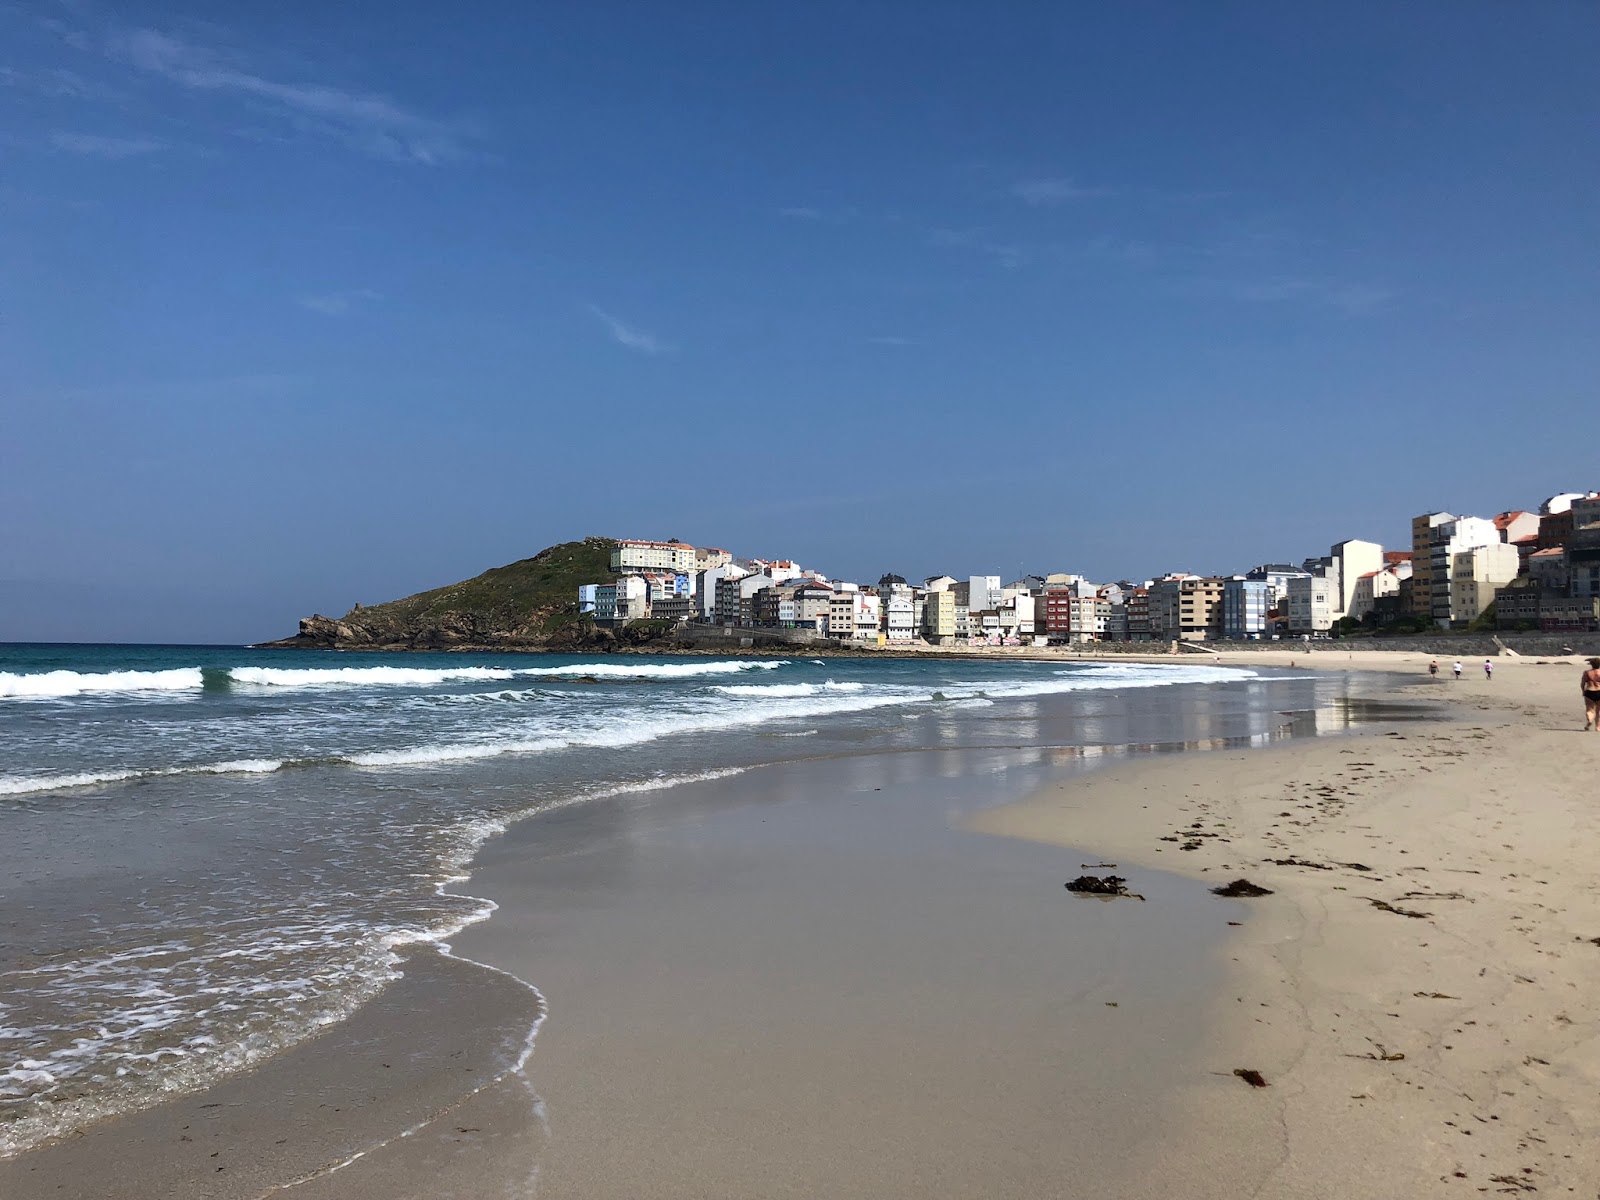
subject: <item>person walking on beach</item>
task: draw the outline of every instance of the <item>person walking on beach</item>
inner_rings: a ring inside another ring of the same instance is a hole
[[[1492,680],[1493,668],[1492,661],[1486,658],[1483,665],[1486,680]]]
[[[1432,678],[1436,678],[1439,671],[1439,666],[1437,658],[1429,662],[1428,672]]]
[[[1463,670],[1463,664],[1458,660],[1453,663],[1452,671],[1455,680],[1460,680]]]
[[[1600,732],[1600,657],[1592,657],[1588,659],[1589,669],[1582,674],[1580,684],[1585,705],[1585,729]]]

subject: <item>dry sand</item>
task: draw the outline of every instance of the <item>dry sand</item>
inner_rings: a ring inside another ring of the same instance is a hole
[[[1277,748],[1138,762],[1048,787],[1025,802],[980,813],[969,826],[986,832],[1094,850],[1120,865],[1138,890],[1139,867],[1176,871],[1221,884],[1243,876],[1274,891],[1218,916],[1242,921],[1227,951],[1231,968],[1208,1043],[1207,1068],[1180,1088],[1160,1151],[1138,1166],[1130,1194],[1208,1197],[1413,1197],[1521,1194],[1600,1197],[1600,734],[1582,733],[1577,661],[1499,658],[1492,682],[1471,659],[1466,677],[1396,694],[1446,701],[1456,721],[1392,726],[1369,736],[1291,742]],[[1237,654],[1235,663],[1424,672],[1428,656],[1323,651]],[[1239,1067],[1261,1071],[1270,1086],[1256,1090],[1232,1074]]]

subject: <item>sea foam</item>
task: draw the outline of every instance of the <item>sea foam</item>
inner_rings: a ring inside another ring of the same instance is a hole
[[[88,694],[145,691],[175,691],[199,689],[203,686],[203,676],[199,667],[150,671],[121,671],[98,673],[84,673],[67,670],[21,674],[0,672],[0,698],[58,698]]]

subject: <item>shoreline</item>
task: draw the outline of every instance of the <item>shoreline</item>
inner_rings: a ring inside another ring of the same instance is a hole
[[[499,1132],[494,1136],[509,1147],[506,1153],[514,1163],[514,1172],[525,1182],[539,1175],[539,1161],[550,1133],[544,1125],[543,1100],[520,1075],[513,1096],[486,1095],[479,1101],[475,1091],[455,1102],[444,1104],[414,1128],[392,1134],[349,1158],[350,1163],[361,1160],[359,1170],[328,1172],[325,1162],[304,1182],[293,1184],[296,1194],[310,1196],[396,1196],[413,1193],[402,1190],[412,1185],[416,1177],[439,1169],[442,1161],[449,1170],[461,1172],[459,1178],[450,1175],[451,1185],[465,1188],[462,1195],[521,1194],[508,1187],[504,1193],[497,1191],[499,1179],[483,1169],[481,1153],[489,1148],[483,1140],[491,1135],[479,1132],[493,1125]],[[1200,1196],[1211,1194],[1193,1191],[1193,1164],[1224,1155],[1212,1176],[1217,1182],[1217,1196],[1239,1194],[1237,1184],[1242,1176],[1268,1178],[1274,1163],[1261,1156],[1262,1148],[1280,1144],[1292,1123],[1271,1105],[1284,1097],[1278,1092],[1253,1093],[1231,1077],[1231,1067],[1250,1065],[1264,1071],[1275,1087],[1287,1090],[1293,1081],[1277,1063],[1264,1056],[1266,1049],[1236,1063],[1219,1060],[1220,1075],[1196,1081],[1175,1076],[1166,1079],[1168,1093],[1157,1097],[1150,1091],[1151,1080],[1142,1082],[1143,1093],[1163,1110],[1158,1143],[1141,1148],[1138,1170],[1142,1172],[1140,1188],[1181,1186],[1182,1194]],[[1329,759],[1333,766],[1342,765],[1338,759],[1349,756],[1353,745],[1361,749],[1361,759],[1372,759],[1364,748],[1374,737],[1360,739],[1318,737],[1294,740],[1286,744],[1245,750],[1227,748],[1208,750],[1203,756],[1195,751],[1172,754],[1132,754],[1128,760],[1112,762],[1088,774],[1072,773],[1064,782],[1051,784],[1029,798],[981,812],[968,823],[958,826],[1030,841],[1042,841],[1084,850],[1086,863],[1096,860],[1088,856],[1104,854],[1104,861],[1116,861],[1139,868],[1157,868],[1165,875],[1188,876],[1210,884],[1220,882],[1214,869],[1225,862],[1232,866],[1239,861],[1234,855],[1203,862],[1204,853],[1216,848],[1207,840],[1202,851],[1182,852],[1174,844],[1159,842],[1159,837],[1177,833],[1179,825],[1163,830],[1148,846],[1142,840],[1143,833],[1137,825],[1110,826],[1098,831],[1076,819],[1070,831],[1061,837],[1041,836],[1038,829],[1021,832],[1016,828],[990,829],[983,826],[991,814],[1024,812],[1039,805],[1041,799],[1068,789],[1079,795],[1101,795],[1104,787],[1129,787],[1123,776],[1140,781],[1136,786],[1147,788],[1160,772],[1170,773],[1176,779],[1193,781],[1219,774],[1237,782],[1238,775],[1231,765],[1234,758],[1244,763],[1270,759],[1275,763],[1290,755],[1296,756],[1293,768],[1310,757]],[[1228,938],[1228,953],[1242,956],[1238,949],[1259,931],[1272,944],[1289,936],[1303,937],[1309,923],[1279,925],[1275,934],[1263,917],[1273,911],[1266,906],[1295,890],[1291,886],[1272,883],[1261,870],[1250,869],[1249,876],[1274,888],[1278,895],[1264,900],[1242,903],[1205,898],[1204,905],[1216,904],[1212,917],[1238,916],[1247,923],[1240,931],[1221,926],[1217,936]],[[1240,1028],[1237,1012],[1211,1013],[1213,987],[1206,988],[1198,997],[1188,996],[1186,1000],[1208,1010],[1208,1029],[1221,1030],[1218,1043],[1242,1047],[1235,1057],[1263,1044],[1258,1040],[1252,1043],[1246,1035],[1256,1032],[1248,1027]],[[367,1005],[355,1016],[263,1065],[267,1070],[300,1051],[306,1052],[298,1062],[315,1061],[319,1046],[337,1046],[343,1039],[364,1040],[356,1037],[357,1021],[374,1016]],[[130,1126],[126,1119],[91,1128],[85,1136],[104,1146],[128,1145],[121,1139],[133,1138],[135,1159],[150,1150],[138,1151],[138,1128],[144,1128],[146,1139],[151,1131],[173,1133],[163,1126],[163,1118],[152,1116],[149,1121]],[[464,885],[475,894],[485,890],[480,883],[487,877],[488,862],[497,858],[504,859],[518,828],[531,823],[525,822],[481,849],[470,865],[470,881]],[[1465,695],[1472,684],[1440,683],[1437,688],[1397,686],[1396,681],[1377,681],[1379,687],[1404,703],[1431,696],[1461,688],[1460,701],[1495,700],[1492,696]],[[540,977],[529,973],[507,971],[497,958],[474,952],[456,962],[503,974],[532,990]],[[211,1091],[190,1095],[134,1116],[132,1122],[167,1109],[166,1118],[173,1119],[180,1110],[214,1107],[201,1102],[213,1100]],[[412,1137],[412,1133],[425,1127],[432,1120],[470,1105],[474,1107],[473,1116],[460,1116],[461,1128],[430,1129],[425,1137]],[[1208,655],[1202,661],[1209,665],[1240,666],[1280,666],[1285,664],[1264,661],[1264,652],[1248,652],[1236,657],[1243,661],[1217,661]],[[236,1090],[260,1099],[256,1070],[225,1081],[224,1088],[237,1084]],[[494,926],[502,914],[449,940],[478,941],[480,933],[488,934],[491,942],[501,933]],[[817,764],[833,764],[849,770],[847,758],[791,761],[784,769],[804,771],[818,769]],[[996,751],[996,746],[954,750],[930,747],[917,750],[918,754],[979,755]],[[60,1145],[61,1153],[53,1157],[56,1163],[65,1165],[72,1155],[84,1153],[85,1145],[81,1138]],[[1373,666],[1324,661],[1305,665],[1345,671],[1372,671]],[[1334,882],[1319,878],[1333,873],[1294,868],[1279,868],[1291,875],[1297,872],[1318,877],[1317,882]],[[1402,921],[1396,916],[1384,916],[1374,911],[1373,916],[1402,926],[1425,925],[1425,921]],[[1048,884],[1052,898],[1059,899],[1061,872],[1058,868]],[[1314,1190],[1274,1191],[1259,1192],[1263,1195],[1322,1195]],[[1126,1022],[1108,1036],[1141,1038],[1146,1030],[1132,1035]],[[1210,1047],[1215,1039],[1207,1032],[1205,1043],[1186,1062],[1202,1054],[1213,1057]],[[698,786],[682,789],[689,801],[705,789]],[[137,1188],[127,1194],[144,1194],[148,1177],[140,1177]],[[1290,990],[1281,997],[1285,1005],[1301,1000]],[[883,756],[883,751],[865,751],[860,762]],[[1173,656],[1151,656],[1155,662],[1174,665]],[[183,1176],[184,1180],[202,1187],[204,1182],[199,1176]],[[1244,1128],[1254,1132],[1241,1146],[1238,1137]],[[119,1159],[124,1151],[109,1152],[96,1158]],[[1232,979],[1242,979],[1237,962],[1230,967]],[[1187,993],[1194,986],[1179,980],[1177,991]],[[271,1157],[272,1147],[257,1146],[256,1153]],[[1278,917],[1289,911],[1299,912],[1298,904],[1292,911],[1287,904],[1278,909]],[[1246,990],[1224,986],[1222,990],[1250,996]],[[1160,814],[1163,821],[1169,816],[1189,814],[1165,810]],[[1282,652],[1285,659],[1306,657],[1301,653]],[[1125,1090],[1125,1086],[1104,1080],[1099,1083]],[[1123,1012],[1123,1020],[1139,1019],[1135,1013]],[[1060,656],[1067,661],[1083,661],[1083,656]],[[1379,671],[1392,670],[1394,664],[1375,665]],[[1111,1194],[1143,1195],[1140,1189]],[[0,1179],[6,1175],[6,1163],[0,1161]],[[1195,662],[1195,656],[1181,656],[1177,661]],[[1258,963],[1255,968],[1258,975],[1269,968]],[[1294,1035],[1291,1030],[1283,1045],[1292,1044]],[[1118,655],[1114,661],[1133,660],[1131,656]],[[41,1163],[26,1156],[31,1169]],[[447,1193],[423,1191],[416,1195],[441,1195]],[[1242,1092],[1244,1100],[1255,1104],[1253,1111],[1239,1098]],[[1153,745],[1134,747],[1145,751],[1158,748]],[[1600,920],[1595,921],[1594,934],[1600,934]],[[1052,829],[1061,829],[1057,813]],[[475,1155],[470,1163],[461,1156],[467,1153]],[[578,809],[570,816],[581,821]],[[517,1134],[511,1142],[504,1141],[511,1133]],[[1260,1097],[1266,1097],[1269,1103],[1256,1103]],[[1159,923],[1162,914],[1150,913]],[[1126,1010],[1128,997],[1124,994],[1122,1004]],[[1119,837],[1125,849],[1116,849]],[[1152,981],[1146,990],[1160,987]],[[182,1189],[174,1189],[171,1194],[184,1194]],[[1123,905],[1111,905],[1113,911],[1120,910]],[[1219,966],[1226,954],[1218,953]],[[1384,728],[1380,718],[1378,738]],[[374,1085],[374,1096],[383,1089]],[[1053,655],[1044,661],[1060,661]],[[891,757],[899,757],[899,752],[888,752]],[[282,1071],[292,1074],[287,1063]],[[1074,896],[1068,903],[1082,902]],[[1438,990],[1454,992],[1455,988],[1442,988]],[[390,1080],[376,1076],[385,1085]],[[1492,686],[1497,686],[1503,681],[1497,678]],[[1596,749],[1600,751],[1600,739],[1596,739]],[[1535,666],[1531,659],[1523,666]],[[1134,890],[1141,890],[1136,878]],[[534,984],[522,983],[532,977]],[[1257,995],[1267,995],[1266,991],[1258,990]],[[281,1071],[276,1077],[280,1080],[285,1077]],[[1076,858],[1067,866],[1077,866]],[[1370,1194],[1386,1194],[1379,1189]],[[1433,726],[1418,726],[1418,737],[1421,729]],[[1274,1009],[1280,1002],[1272,999]],[[536,1060],[534,1075],[539,1074]],[[1425,662],[1426,656],[1414,656]],[[961,657],[996,657],[990,655]],[[373,1004],[383,1004],[382,997]],[[115,1195],[113,1190],[102,1194]]]
[[[1113,766],[970,818],[968,828],[1000,836],[1093,850],[1124,866],[1134,891],[1145,868],[1176,872],[1215,886],[1243,876],[1274,894],[1231,903],[1239,922],[1226,948],[1227,985],[1209,1014],[1206,1073],[1188,1080],[1175,1096],[1176,1119],[1130,1195],[1166,1190],[1189,1197],[1459,1196],[1479,1191],[1578,1194],[1600,1177],[1600,1148],[1590,1134],[1600,1119],[1600,879],[1586,850],[1600,835],[1600,807],[1590,801],[1600,760],[1600,736],[1580,734],[1575,670],[1553,672],[1534,659],[1500,658],[1492,682],[1477,678],[1383,689],[1397,700],[1441,700],[1455,719],[1447,724],[1379,725],[1356,736]],[[1380,666],[1362,662],[1296,654],[1296,666],[1355,671]],[[1253,1089],[1232,1075],[1236,1069],[1260,1070],[1270,1087]],[[1398,663],[1418,672],[1429,656],[1412,654]],[[1251,651],[1219,662],[1261,661]]]

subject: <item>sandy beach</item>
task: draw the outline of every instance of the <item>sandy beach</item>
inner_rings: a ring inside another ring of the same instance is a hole
[[[1600,1185],[1600,897],[1593,847],[1600,832],[1600,735],[1581,733],[1578,662],[1498,657],[1492,682],[1474,660],[1460,683],[1448,679],[1404,693],[1446,704],[1450,723],[1399,725],[1365,736],[1121,765],[972,818],[971,828],[1096,851],[1119,863],[1136,891],[1143,869],[1173,870],[1218,886],[1243,876],[1274,894],[1235,902],[1238,925],[1227,948],[1227,979],[1206,1034],[1206,1070],[1187,1080],[1177,1095],[1176,1114],[1128,1195],[1167,1193],[1195,1197],[1399,1197],[1529,1193],[1595,1196]],[[1323,670],[1383,668],[1421,675],[1427,656],[1323,653],[1236,655],[1243,664],[1291,660]],[[1255,1090],[1233,1075],[1235,1069],[1257,1069],[1270,1086]]]
[[[657,791],[626,792],[525,820],[481,850],[462,889],[499,905],[493,917],[452,937],[453,959],[420,947],[400,980],[352,1018],[247,1073],[0,1164],[6,1196],[304,1196],[330,1200],[743,1196],[970,1197],[1398,1197],[1525,1193],[1595,1196],[1600,1115],[1600,955],[1593,787],[1600,735],[1581,734],[1575,664],[1498,657],[1494,679],[1426,680],[1424,656],[1241,652],[1223,664],[1294,672],[1223,689],[1125,691],[991,709],[987,724],[918,724]],[[1142,900],[1071,896],[1061,885],[1085,870],[1122,875]],[[1225,900],[1209,889],[1244,877],[1271,894]],[[525,1062],[530,1019],[545,1017]]]

